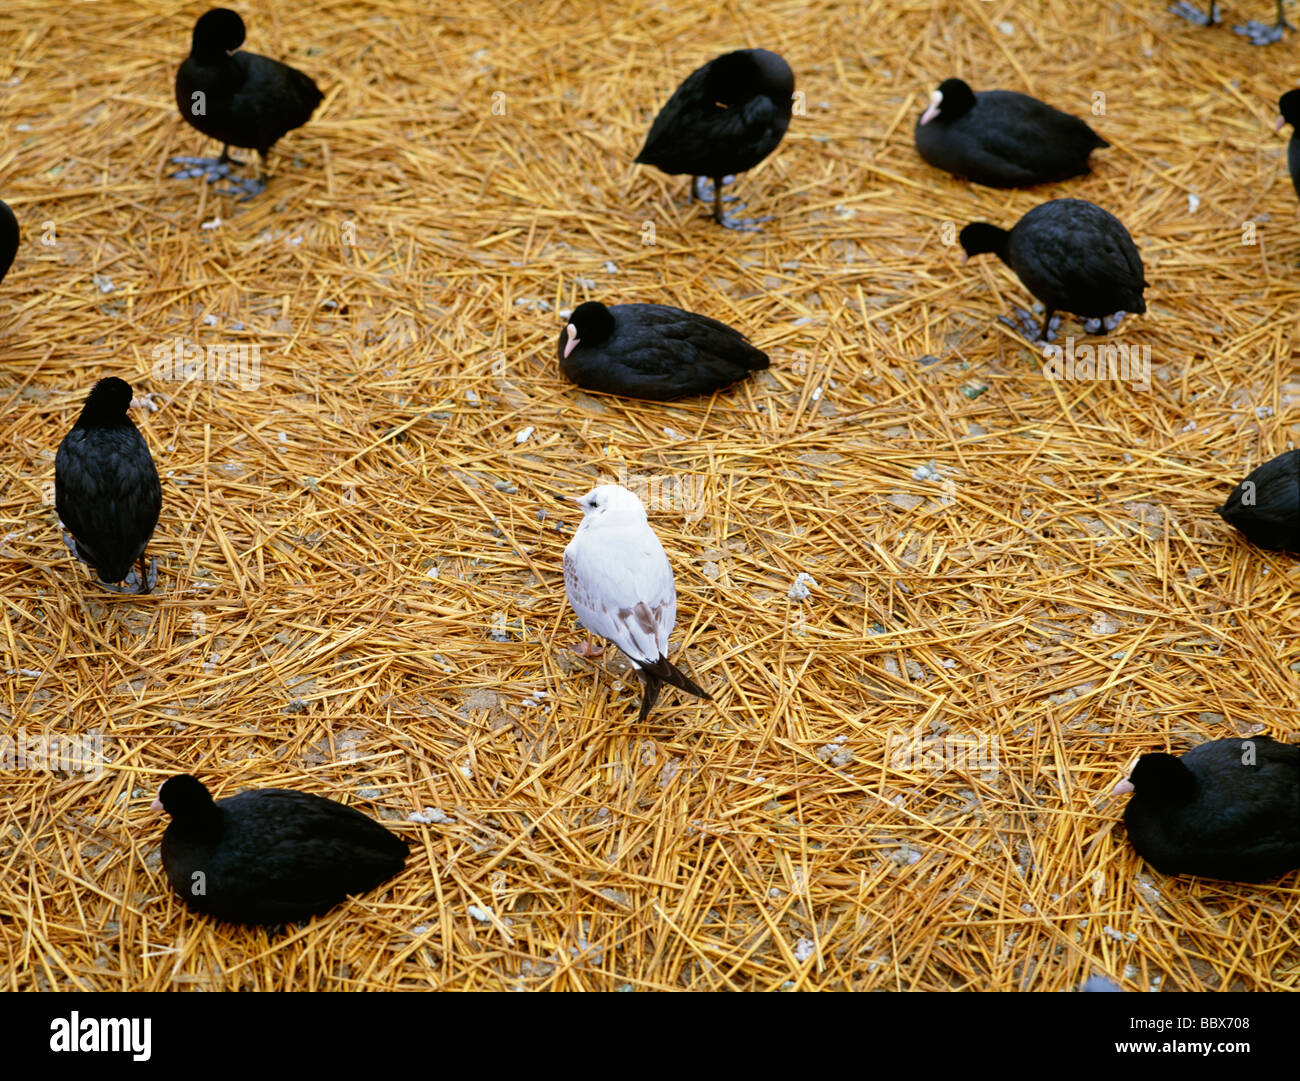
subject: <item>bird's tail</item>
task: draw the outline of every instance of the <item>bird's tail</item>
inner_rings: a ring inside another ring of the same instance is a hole
[[[646,720],[664,685],[668,684],[705,700],[712,700],[712,696],[673,665],[664,656],[652,664],[643,663],[637,670],[645,684],[639,719],[642,723]]]

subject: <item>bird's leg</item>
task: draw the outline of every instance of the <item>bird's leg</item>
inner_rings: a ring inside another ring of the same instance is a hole
[[[998,317],[999,321],[1021,334],[1032,345],[1051,343],[1060,324],[1060,317],[1050,310],[1046,311],[1041,329],[1035,316],[1027,310],[1018,307],[1013,309],[1015,317],[1004,315]]]
[[[241,166],[246,163],[241,160],[233,158],[229,153],[229,148],[228,144],[223,144],[223,149],[219,158],[217,159],[220,164],[231,164]]]
[[[576,646],[572,647],[572,651],[579,656],[586,657],[594,657],[599,656],[604,652],[604,647],[595,643],[594,638],[588,634],[585,638],[583,642]]]
[[[718,185],[718,181],[711,181],[703,177],[694,177],[692,184],[692,197],[704,202],[712,202],[715,197],[715,189]],[[739,197],[734,194],[724,194],[721,199],[724,203],[737,201]],[[722,178],[720,184],[724,186],[731,184],[735,179],[734,175],[729,175]]]
[[[1082,321],[1085,333],[1090,334],[1104,335],[1113,331],[1119,326],[1126,313],[1122,310],[1101,318],[1086,318]]]
[[[1269,45],[1282,40],[1285,29],[1296,29],[1286,21],[1283,8],[1283,0],[1276,0],[1277,20],[1275,24],[1271,26],[1258,20],[1248,20],[1244,25],[1234,26],[1234,32],[1249,39],[1252,44],[1259,46]]]
[[[1054,329],[1052,325],[1053,312],[1051,308],[1046,308],[1044,318],[1039,336],[1041,341],[1046,342],[1050,342],[1054,333]]]
[[[1167,9],[1173,14],[1197,26],[1208,27],[1219,24],[1219,14],[1217,4],[1214,0],[1210,0],[1206,12],[1202,13],[1191,0],[1180,0]]]

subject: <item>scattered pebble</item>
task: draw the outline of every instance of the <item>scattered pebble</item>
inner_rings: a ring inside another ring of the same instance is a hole
[[[426,807],[421,811],[411,813],[408,817],[409,821],[421,824],[443,824],[455,821],[439,809],[431,807]]]
[[[797,575],[787,594],[788,598],[793,601],[802,601],[810,596],[810,586],[814,587],[818,584],[810,574],[801,571]]]
[[[528,441],[533,435],[535,431],[535,427],[529,426],[518,432],[515,436],[515,444],[522,444]]]

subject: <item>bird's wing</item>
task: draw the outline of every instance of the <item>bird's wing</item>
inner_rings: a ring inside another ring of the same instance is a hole
[[[661,545],[649,528],[576,537],[564,551],[565,588],[571,607],[588,630],[617,645],[632,661],[650,664],[665,656],[676,615],[676,597],[671,568]]]

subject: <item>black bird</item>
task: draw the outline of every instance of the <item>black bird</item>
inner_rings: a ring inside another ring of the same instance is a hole
[[[1274,130],[1280,132],[1284,125],[1289,124],[1294,128],[1288,144],[1287,156],[1288,168],[1298,199],[1300,196],[1300,90],[1292,90],[1282,95],[1279,101],[1279,113]]]
[[[1180,757],[1162,753],[1142,755],[1128,780],[1116,786],[1115,793],[1134,793],[1123,814],[1128,836],[1139,854],[1160,872],[1249,882],[1262,881],[1300,867],[1300,748],[1260,736],[1239,739],[1223,739],[1201,744]]]
[[[1252,44],[1259,46],[1271,44],[1281,40],[1285,29],[1296,29],[1284,19],[1283,0],[1276,0],[1276,23],[1271,25],[1253,19],[1234,27],[1234,32],[1249,39]],[[1200,27],[1210,27],[1218,24],[1220,20],[1218,5],[1214,0],[1208,0],[1204,13],[1190,0],[1179,0],[1168,8],[1170,12]]]
[[[941,83],[915,125],[914,140],[919,154],[928,164],[986,186],[1008,188],[1054,182],[1090,172],[1089,153],[1110,146],[1083,121],[1020,92],[996,90],[976,93],[963,80],[952,78]]]
[[[0,199],[0,282],[3,281],[14,260],[20,240],[20,232],[18,222],[11,208]]]
[[[1223,505],[1215,511],[1228,523],[1242,532],[1251,543],[1263,548],[1286,551],[1300,556],[1300,450],[1291,450],[1269,460],[1258,467],[1236,486]]]
[[[231,181],[237,187],[223,190],[223,194],[243,193],[244,200],[265,190],[267,178],[267,159],[272,146],[288,132],[306,123],[323,98],[313,79],[290,66],[255,53],[236,51],[246,38],[243,19],[233,10],[215,7],[201,16],[195,24],[190,55],[179,67],[175,86],[176,98],[182,117],[200,132],[224,144],[219,159],[176,157],[172,161],[189,167],[172,175],[177,178],[205,176],[208,181],[228,177],[230,164],[244,164],[229,156],[229,146],[257,149],[260,159],[260,175],[257,180]]]
[[[1067,198],[1048,201],[1028,211],[1010,231],[983,222],[968,224],[958,236],[967,257],[985,253],[995,253],[1046,308],[1041,333],[1028,312],[1017,310],[1030,341],[1038,333],[1043,341],[1050,341],[1052,315],[1060,310],[1091,319],[1083,324],[1088,333],[1104,333],[1115,328],[1125,312],[1145,313],[1144,289],[1146,285],[1142,260],[1128,232],[1117,218],[1094,204],[1080,199]]]
[[[606,305],[589,300],[575,308],[557,343],[560,367],[570,380],[588,390],[662,402],[721,390],[770,365],[767,355],[749,343],[745,336],[718,320],[665,305],[645,304]]]
[[[116,592],[148,592],[156,583],[156,560],[145,570],[144,551],[158,521],[161,505],[161,489],[158,473],[144,438],[126,414],[132,402],[132,388],[123,380],[111,376],[94,384],[76,423],[58,447],[55,463],[56,513],[72,535],[64,538],[71,552],[93,569],[102,586]],[[113,585],[127,579],[127,589]],[[132,571],[132,564],[138,562],[138,571]]]
[[[692,178],[691,196],[706,201],[711,196],[699,186],[702,179],[712,179],[713,218],[728,228],[753,229],[755,223],[734,221],[724,214],[722,188],[731,175],[755,167],[777,147],[789,126],[793,107],[794,77],[789,65],[778,55],[763,49],[737,50],[713,59],[687,77],[656,116],[636,163],[652,165],[669,174],[690,174]]]
[[[162,785],[153,809],[165,809],[172,819],[162,838],[162,859],[169,882],[185,904],[193,910],[232,923],[274,926],[299,921],[332,908],[348,895],[366,892],[402,870],[409,850],[407,843],[361,812],[323,797],[286,789],[249,790],[215,803],[204,785],[191,775],[176,775]]]

